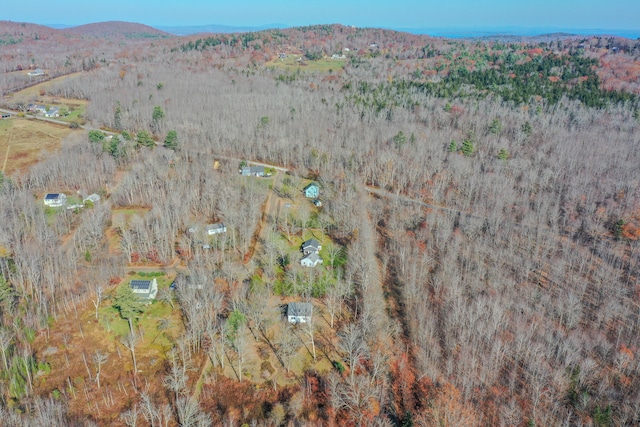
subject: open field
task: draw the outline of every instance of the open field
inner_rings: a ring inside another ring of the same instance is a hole
[[[56,150],[60,145],[60,141],[70,134],[73,130],[64,126],[41,121],[14,118],[9,120],[0,121],[0,168],[5,175],[9,175],[30,165],[37,162],[43,152]]]
[[[300,61],[297,59],[302,57],[302,55],[290,55],[285,59],[281,59],[277,58],[265,64],[266,67],[270,67],[292,71],[315,72],[319,72],[328,73],[342,71],[347,60],[346,59],[334,60],[330,59],[310,60],[304,58]]]

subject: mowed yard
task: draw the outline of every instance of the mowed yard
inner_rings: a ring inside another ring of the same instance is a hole
[[[43,152],[53,151],[59,148],[61,140],[68,136],[73,130],[66,126],[31,119],[11,118],[0,121],[0,170],[5,175],[10,175],[17,171],[22,170],[38,161]]]

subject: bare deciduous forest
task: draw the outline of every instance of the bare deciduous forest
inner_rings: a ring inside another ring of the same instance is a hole
[[[0,23],[0,83],[3,107],[17,113],[8,120],[27,125],[33,114],[27,105],[44,99],[89,101],[58,151],[43,153],[33,166],[0,178],[0,417],[6,425],[60,425],[193,426],[197,425],[510,426],[630,426],[640,424],[640,198],[638,178],[640,159],[640,42],[617,38],[550,37],[521,41],[453,41],[381,30],[327,25],[250,33],[175,37],[139,28],[140,37],[118,36],[117,22],[80,33],[5,22]],[[157,299],[144,307],[131,295],[130,280],[158,278]],[[59,192],[83,201],[94,192],[101,200],[71,209],[45,207],[42,196]],[[288,324],[285,313],[288,302],[311,302],[314,316],[306,323]],[[300,244],[317,238],[321,264],[312,268],[300,267]],[[321,205],[306,200],[302,192],[311,181],[319,184]],[[267,176],[243,176],[238,169],[259,161]],[[35,85],[38,90],[25,101],[19,92]],[[48,70],[46,76],[26,76],[37,68]],[[219,235],[204,225],[225,224]]]

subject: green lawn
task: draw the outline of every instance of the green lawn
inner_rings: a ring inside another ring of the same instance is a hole
[[[322,59],[313,61],[306,59],[302,61],[296,61],[301,55],[290,55],[285,59],[276,59],[266,64],[268,67],[285,70],[307,72],[321,72],[325,73],[338,72],[342,71],[348,59],[335,60],[329,59]]]
[[[80,122],[83,120],[80,116],[84,116],[85,108],[86,107],[82,105],[74,108],[69,108],[69,113],[65,116],[61,116],[56,119],[67,122]]]
[[[162,353],[173,346],[175,338],[181,329],[180,311],[177,305],[173,309],[170,304],[156,300],[144,306],[144,310],[133,323],[135,331],[142,334],[143,338],[138,344],[140,349],[154,350]],[[114,334],[117,341],[129,333],[129,325],[127,320],[122,318],[119,313],[112,305],[112,299],[110,298],[101,305],[99,312],[100,323],[106,331]],[[123,281],[121,285],[113,291],[114,296],[120,286],[129,286],[131,280],[138,280],[151,279],[150,273],[128,275]],[[172,281],[171,277],[165,275],[156,277],[159,291],[168,287]]]

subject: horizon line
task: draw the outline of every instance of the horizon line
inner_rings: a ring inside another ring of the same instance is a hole
[[[247,24],[223,24],[219,23],[199,24],[148,24],[143,22],[110,20],[111,21],[97,21],[79,24],[51,23],[44,23],[30,22],[56,29],[62,29],[107,22],[125,22],[144,25],[157,29],[168,28],[175,29],[205,27],[240,28],[251,30],[280,29],[315,26],[320,25],[342,25],[347,27],[388,30],[411,33],[418,35],[431,35],[426,31],[454,37],[458,34],[458,37],[472,34],[502,36],[542,36],[557,33],[566,33],[570,35],[607,35],[640,39],[640,28],[577,27],[567,26],[555,26],[533,25],[529,26],[513,25],[500,25],[484,26],[480,25],[458,26],[423,26],[415,27],[393,26],[357,25],[338,23],[291,24],[275,23],[259,24],[255,25]]]

